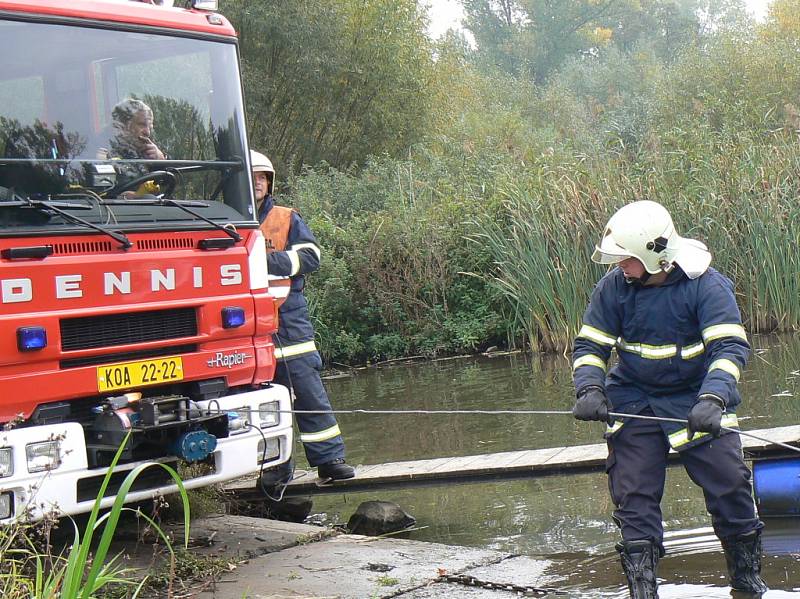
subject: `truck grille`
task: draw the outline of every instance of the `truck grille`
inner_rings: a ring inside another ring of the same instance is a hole
[[[197,325],[196,310],[192,308],[172,309],[64,319],[60,321],[61,341],[61,350],[68,351],[109,347],[138,343],[192,337],[197,335]]]
[[[136,240],[136,248],[141,251],[167,250],[180,249],[190,249],[194,247],[195,241],[190,237],[172,237],[168,238],[146,239]]]
[[[132,492],[158,488],[170,484],[174,484],[174,480],[162,467],[151,467],[142,471],[133,484],[130,490]],[[76,487],[78,502],[95,500],[103,484],[105,473],[78,480]],[[208,465],[205,470],[197,469],[197,475],[187,471],[181,474],[184,481],[215,474],[217,470],[215,459],[211,455],[207,460],[200,463]],[[104,497],[116,495],[129,471],[120,471],[112,474],[108,485],[105,491]],[[163,462],[175,469],[179,469],[178,460],[174,458]],[[109,456],[113,455],[114,447],[109,450]]]
[[[95,241],[91,242],[62,242],[53,244],[53,253],[56,255],[69,255],[110,253],[113,251],[111,242],[103,241]]]
[[[130,490],[131,492],[157,488],[174,482],[169,474],[161,467],[150,467],[142,472],[134,482]],[[98,475],[78,480],[76,489],[78,502],[95,500],[102,486],[106,475]],[[112,474],[104,495],[106,497],[116,495],[129,471],[123,471]],[[177,459],[166,463],[174,468],[178,467]]]

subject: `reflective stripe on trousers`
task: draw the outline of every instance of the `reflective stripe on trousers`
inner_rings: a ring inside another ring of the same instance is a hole
[[[614,519],[620,528],[624,541],[647,540],[660,544],[663,540],[662,514],[660,504],[664,491],[667,457],[670,446],[658,422],[643,420],[630,420],[608,441],[609,451],[606,468],[612,500],[615,504]],[[750,480],[752,475],[743,461],[740,438],[733,432],[685,450],[679,454],[690,479],[703,489],[707,507],[716,533],[719,537],[738,536],[762,526],[756,515]],[[648,409],[643,415],[652,415]]]
[[[320,376],[322,361],[317,351],[291,359],[278,361],[274,382],[294,389],[294,408],[298,410],[316,410],[327,411],[332,409],[331,405]],[[334,414],[295,414],[295,418],[306,455],[311,466],[317,466],[345,456],[344,443]]]

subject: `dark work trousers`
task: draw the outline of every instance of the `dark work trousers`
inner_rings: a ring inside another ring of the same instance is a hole
[[[320,376],[322,362],[318,352],[311,352],[290,359],[278,361],[274,382],[294,390],[294,410],[332,410],[331,405]],[[317,466],[345,456],[344,443],[335,416],[331,414],[296,414],[295,417],[308,461],[311,466]]]
[[[660,503],[664,492],[667,458],[670,447],[665,435],[656,421],[630,419],[608,441],[609,452],[607,467],[611,497],[615,505],[614,519],[620,529],[624,541],[647,540],[654,542],[663,550],[663,527]],[[731,433],[682,451],[680,455],[683,464],[692,481],[702,488],[715,532],[719,538],[736,536],[764,527],[756,515],[752,491],[750,471],[744,463],[739,435]],[[642,415],[653,415],[648,409]]]

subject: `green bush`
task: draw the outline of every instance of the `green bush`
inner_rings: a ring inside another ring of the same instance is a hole
[[[311,277],[306,292],[324,356],[330,361],[351,363],[389,359],[411,354],[435,355],[474,350],[506,340],[496,296],[485,280],[466,275],[489,258],[480,247],[466,242],[477,207],[473,195],[460,195],[449,170],[429,154],[422,153],[409,160],[374,159],[359,173],[344,173],[323,165],[291,180],[292,196],[285,199],[300,211],[316,235],[324,253],[320,271]]]

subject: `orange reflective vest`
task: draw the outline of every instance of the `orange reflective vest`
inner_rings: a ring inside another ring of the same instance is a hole
[[[294,209],[273,205],[260,227],[265,239],[268,252],[279,251],[285,251],[291,225],[291,220]],[[276,298],[279,308],[283,303],[290,293],[291,281],[289,277],[276,276],[268,274],[268,284],[270,293]]]

